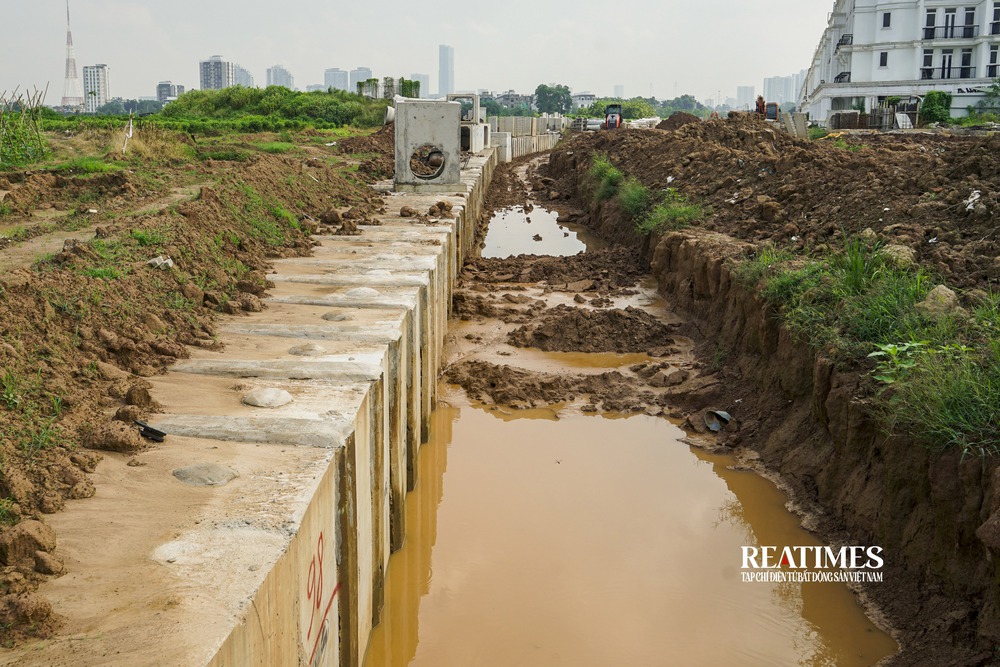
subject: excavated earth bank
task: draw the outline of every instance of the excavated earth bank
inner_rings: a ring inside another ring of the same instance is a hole
[[[564,206],[573,219],[620,245],[638,250],[660,286],[693,325],[697,349],[704,379],[712,382],[712,400],[741,420],[739,430],[720,438],[728,447],[758,451],[765,466],[778,474],[813,528],[826,537],[845,543],[882,545],[888,557],[884,583],[864,590],[898,630],[902,650],[889,665],[996,665],[1000,628],[1000,593],[994,559],[999,552],[1000,498],[996,460],[962,456],[956,451],[937,452],[880,431],[871,413],[864,369],[842,369],[796,340],[777,324],[776,313],[733,279],[728,263],[764,240],[821,252],[842,237],[871,228],[876,234],[912,249],[917,260],[953,286],[970,290],[994,288],[1000,273],[998,137],[976,138],[922,134],[851,137],[842,144],[798,141],[758,121],[739,119],[687,124],[676,130],[608,132],[578,137],[553,154],[544,174],[553,206]],[[578,197],[593,153],[605,153],[618,168],[652,188],[672,187],[713,208],[706,221],[688,230],[651,237],[640,236],[613,202],[594,205]],[[979,198],[970,206],[970,194],[978,190]]]

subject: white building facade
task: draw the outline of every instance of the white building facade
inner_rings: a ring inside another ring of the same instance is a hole
[[[327,89],[333,89],[345,91],[351,91],[349,76],[349,72],[338,68],[329,68],[324,71],[324,84]]]
[[[84,66],[83,71],[83,84],[85,111],[89,113],[94,113],[101,107],[108,103],[110,96],[109,68],[104,63],[92,66]]]
[[[275,65],[267,69],[266,74],[267,86],[282,86],[294,91],[294,77],[286,68],[281,65]]]
[[[889,97],[921,97],[929,91],[938,90],[953,94],[952,116],[962,116],[983,97],[983,91],[998,75],[998,48],[1000,44],[1000,0],[972,0],[961,4],[953,0],[836,0],[826,29],[820,41],[801,91],[800,108],[810,114],[810,119],[824,123],[831,113],[864,105],[867,111]]]
[[[583,92],[571,95],[572,102],[571,109],[574,112],[578,111],[582,108],[591,106],[596,102],[597,98],[595,94],[588,92]]]

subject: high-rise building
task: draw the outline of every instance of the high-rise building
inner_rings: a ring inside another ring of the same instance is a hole
[[[109,68],[105,63],[92,66],[83,66],[83,84],[85,107],[86,112],[93,113],[109,102]]]
[[[350,82],[350,73],[339,68],[330,68],[325,70],[324,75],[324,81],[326,89],[332,88],[338,90],[351,91]]]
[[[309,84],[306,88],[306,92],[324,92],[330,88],[324,84]]]
[[[209,60],[200,62],[200,88],[203,90],[217,90],[229,87],[234,85],[234,67],[233,63],[223,60],[222,56],[214,55]]]
[[[614,86],[613,91],[614,91],[613,96],[618,99],[624,99],[624,85],[619,84]]]
[[[182,85],[176,85],[169,81],[162,81],[157,86],[157,93],[156,98],[159,102],[164,104],[177,98],[185,92],[185,87]]]
[[[429,96],[430,92],[430,75],[415,73],[410,75],[410,79],[419,82],[420,86],[420,97],[425,98]]]
[[[349,72],[349,92],[356,93],[358,92],[357,83],[373,78],[372,70],[367,67],[359,67]]]
[[[233,63],[233,71],[234,85],[237,85],[251,88],[255,87],[254,77],[247,69],[236,63]]]
[[[69,0],[66,1],[67,24],[67,36],[64,91],[62,99],[62,106],[73,107],[80,107],[84,105],[84,100],[77,69],[73,40],[70,25]]]
[[[988,87],[1000,73],[1000,3],[996,0],[970,0],[966,4],[926,2],[922,0],[836,0],[825,30],[818,44],[809,70],[796,95],[803,94],[799,107],[810,114],[810,119],[825,123],[831,112],[853,109],[862,104],[868,109],[889,98],[916,99],[933,90],[952,93],[952,115],[962,116],[984,98]]]
[[[439,45],[439,84],[438,93],[440,97],[455,92],[454,67],[454,51],[453,47],[446,45]]]
[[[267,86],[282,86],[294,91],[294,78],[287,69],[280,65],[275,65],[267,69]]]
[[[738,86],[736,92],[737,108],[743,110],[755,108],[756,96],[755,86]]]

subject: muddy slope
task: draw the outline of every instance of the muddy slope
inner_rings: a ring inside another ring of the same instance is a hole
[[[781,474],[799,505],[816,515],[819,532],[856,544],[878,544],[890,555],[884,584],[867,590],[902,634],[903,652],[892,660],[893,665],[996,665],[995,647],[1000,640],[1000,598],[994,559],[1000,552],[996,461],[962,460],[958,452],[938,453],[879,431],[866,403],[862,379],[856,372],[835,370],[833,364],[792,340],[766,306],[732,279],[725,261],[761,241],[816,248],[869,227],[913,249],[918,259],[958,286],[984,287],[1000,276],[996,199],[1000,184],[994,138],[954,138],[924,135],[851,139],[845,149],[831,143],[801,142],[776,133],[764,124],[745,121],[716,121],[686,125],[675,131],[604,133],[579,139],[552,156],[549,174],[563,191],[580,192],[591,153],[602,150],[626,172],[653,186],[666,187],[668,175],[682,192],[712,206],[714,215],[701,229],[671,233],[647,243],[611,204],[589,208],[583,222],[612,240],[643,250],[662,290],[696,323],[706,344],[698,351],[720,386],[719,402],[741,420],[740,431],[726,438],[726,445],[756,449],[767,466]],[[979,206],[964,203],[973,190],[980,190]]]

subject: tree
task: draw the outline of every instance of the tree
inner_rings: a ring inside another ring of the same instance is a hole
[[[535,92],[535,105],[541,113],[559,113],[566,114],[572,107],[572,97],[570,89],[564,85],[559,85],[549,86],[545,84],[539,84]]]
[[[945,123],[950,120],[951,114],[951,110],[952,94],[941,91],[932,91],[927,92],[924,98],[920,111],[920,116],[922,120],[928,123],[936,122],[939,123]]]

